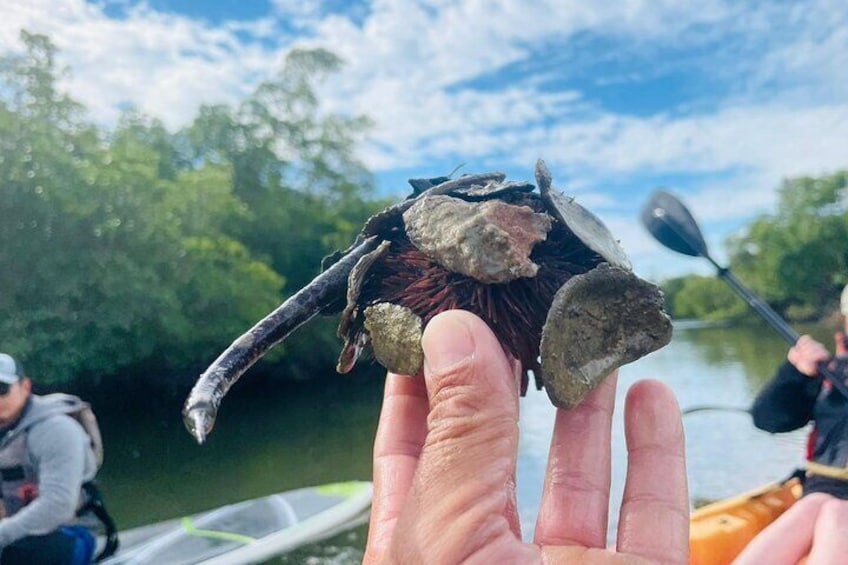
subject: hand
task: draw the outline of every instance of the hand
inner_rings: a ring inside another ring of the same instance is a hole
[[[787,354],[787,358],[791,364],[795,366],[801,373],[810,377],[814,377],[818,376],[818,364],[825,361],[829,360],[831,356],[825,346],[808,335],[802,335],[797,341],[789,350]]]
[[[437,315],[426,327],[422,341],[425,354],[424,379],[389,374],[374,450],[374,497],[364,563],[586,563],[599,564],[686,563],[688,552],[688,501],[684,456],[684,439],[680,411],[670,389],[655,381],[638,382],[629,392],[625,414],[629,464],[618,530],[617,549],[606,549],[610,482],[610,431],[617,375],[610,376],[574,410],[557,410],[555,425],[534,544],[522,543],[515,494],[515,475],[518,441],[519,381],[515,363],[509,360],[491,331],[477,316],[460,310]]]

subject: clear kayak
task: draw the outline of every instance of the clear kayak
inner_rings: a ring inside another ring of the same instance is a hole
[[[193,515],[144,526],[120,532],[120,546],[118,552],[101,563],[105,564],[234,565],[259,562],[292,550],[305,544],[315,542],[362,523],[367,519],[372,497],[372,483],[354,481],[323,485],[284,492],[228,505]]]

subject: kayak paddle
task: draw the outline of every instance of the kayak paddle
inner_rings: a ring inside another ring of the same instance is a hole
[[[674,194],[661,190],[656,190],[642,209],[641,218],[642,223],[655,239],[670,249],[686,255],[705,258],[717,269],[717,276],[727,283],[743,300],[759,314],[792,346],[797,342],[799,335],[767,304],[748,288],[726,267],[720,266],[710,255],[698,224],[684,204]],[[848,400],[848,389],[840,378],[827,368],[827,361],[818,365],[819,373],[830,382]]]

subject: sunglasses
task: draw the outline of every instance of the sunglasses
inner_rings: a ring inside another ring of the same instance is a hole
[[[0,382],[0,396],[4,396],[8,394],[13,384],[6,383],[4,382]]]

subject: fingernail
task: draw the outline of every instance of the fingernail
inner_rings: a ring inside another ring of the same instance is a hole
[[[432,319],[425,329],[422,341],[422,345],[425,355],[425,363],[429,369],[437,371],[454,365],[474,354],[475,344],[470,331],[461,316],[453,312],[437,315]]]

